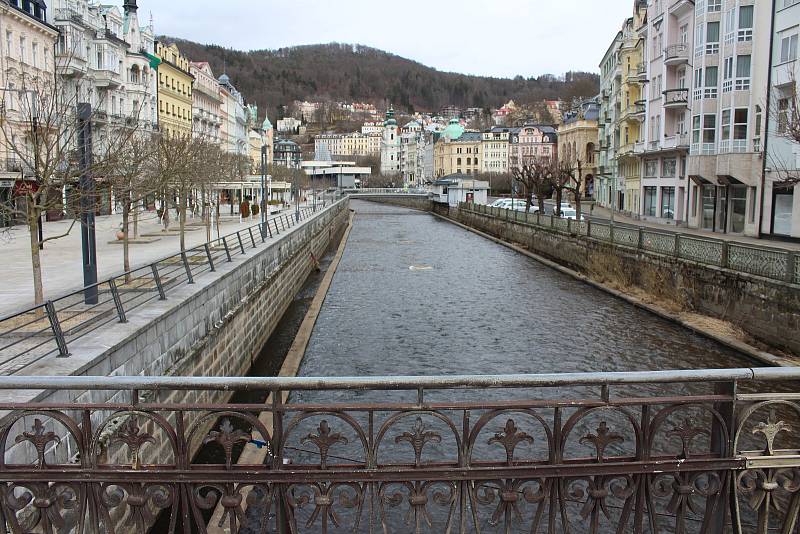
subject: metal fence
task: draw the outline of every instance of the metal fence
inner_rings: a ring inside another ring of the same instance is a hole
[[[800,498],[800,440],[795,432],[800,410],[797,369],[739,369],[725,370],[549,375],[343,378],[0,378],[0,391],[50,390],[61,400],[87,390],[117,391],[114,403],[48,403],[2,402],[0,474],[2,524],[11,532],[116,532],[120,524],[142,533],[160,514],[162,532],[205,532],[211,509],[223,509],[213,526],[259,533],[397,532],[466,533],[492,532],[579,533],[796,533]],[[249,391],[272,395],[268,404],[228,404],[208,402],[209,392]],[[236,464],[243,448],[256,460]],[[204,461],[191,453],[204,446]]]
[[[518,222],[551,229],[556,232],[574,235],[581,235],[643,251],[673,256],[678,258],[789,283],[800,284],[800,252],[757,245],[752,245],[642,226],[618,225],[602,222],[572,220],[534,213],[525,213],[482,205],[461,203],[459,209],[488,215]]]
[[[260,248],[267,240],[297,225],[314,214],[315,209],[311,207],[271,217],[266,222],[257,224],[130,271],[112,277],[92,285],[0,319],[0,374],[14,374],[48,356],[69,357],[69,343],[112,321],[127,323],[127,314],[146,303],[156,299],[165,300],[170,291],[185,284],[193,284],[196,277],[208,272],[213,272],[221,262],[231,262],[235,256],[246,255],[250,250]]]
[[[429,191],[423,188],[362,188],[360,189],[353,189],[345,190],[345,193],[352,195],[367,194],[403,194],[424,195],[428,195]]]

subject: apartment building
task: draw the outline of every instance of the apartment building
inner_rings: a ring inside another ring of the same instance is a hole
[[[214,143],[221,143],[220,132],[222,121],[220,109],[221,105],[220,85],[208,62],[190,62],[190,72],[194,78],[192,95],[193,107],[192,111],[193,119],[192,132],[197,137],[202,137]]]
[[[321,134],[315,137],[315,152],[319,154],[327,154],[333,157],[338,156],[371,156],[380,154],[380,144],[381,134],[363,134],[356,132],[355,133],[339,134],[327,133],[329,134]]]
[[[402,127],[400,134],[400,172],[403,178],[403,185],[413,187],[419,186],[424,180],[424,159],[425,147],[427,143],[427,137],[421,124],[414,119]]]
[[[579,104],[573,109],[564,113],[557,132],[557,151],[561,159],[572,164],[576,167],[580,163],[583,178],[581,189],[584,198],[593,198],[597,171],[597,156],[599,137],[598,119],[599,115],[599,102],[595,100],[589,100]]]
[[[481,172],[481,154],[482,134],[475,132],[465,132],[458,119],[453,118],[434,144],[434,177],[439,178],[456,173],[461,174],[476,174]]]
[[[520,168],[527,161],[540,158],[550,159],[558,157],[558,138],[557,131],[552,125],[526,124],[522,127],[510,129],[509,142],[509,170],[513,167]]]
[[[618,31],[605,53],[600,64],[600,83],[601,93],[600,110],[598,122],[599,130],[599,146],[598,171],[595,189],[595,200],[599,205],[612,209],[618,209],[623,205],[622,198],[624,196],[618,175],[616,153],[620,142],[617,116],[621,110],[621,104],[617,106],[620,96],[620,84],[622,76],[622,71],[619,61],[618,53],[622,39],[622,32]]]
[[[692,70],[695,14],[692,0],[655,0],[648,8],[646,28],[642,35],[645,41],[646,67],[644,78],[649,80],[645,112],[646,122],[643,127],[643,141],[635,150],[641,159],[641,195],[642,201],[639,213],[642,219],[675,225],[686,224],[688,212],[689,184],[687,176],[687,162],[690,145],[689,140]]]
[[[780,238],[800,238],[800,193],[796,193],[797,179],[800,175],[800,144],[791,133],[800,124],[800,102],[798,98],[798,81],[800,77],[800,66],[798,62],[798,36],[800,32],[800,3],[796,0],[776,0],[775,5],[771,51],[771,89],[769,97],[768,114],[764,189],[759,203],[763,205],[760,228],[760,234]]]
[[[519,129],[501,127],[494,127],[487,130],[482,133],[482,165],[481,172],[501,174],[500,173],[509,173],[509,149],[512,131]]]
[[[238,154],[248,154],[248,115],[243,96],[235,87],[226,73],[219,77],[220,93],[221,127],[220,132],[223,149],[229,153]]]
[[[769,64],[770,32],[772,4],[767,0],[699,0],[694,7],[694,38],[692,56],[691,134],[687,173],[691,181],[688,211],[688,226],[711,231],[758,236],[761,209],[763,161],[762,154],[765,125]]]
[[[175,43],[168,43],[156,42],[156,55],[161,61],[158,67],[158,108],[159,125],[162,132],[168,135],[191,135],[193,123],[192,113],[193,105],[193,86],[194,78],[190,71],[189,60],[183,56]]]
[[[277,139],[274,144],[273,159],[274,164],[294,169],[300,169],[302,160],[302,151],[300,146],[293,141],[285,139]]]

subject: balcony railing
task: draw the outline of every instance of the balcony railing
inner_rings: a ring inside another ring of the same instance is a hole
[[[5,414],[0,471],[5,496],[0,503],[6,530],[21,532],[81,531],[90,534],[118,531],[123,520],[136,532],[146,532],[159,512],[170,533],[179,521],[187,532],[205,532],[208,515],[217,508],[212,524],[232,531],[314,533],[458,532],[529,532],[701,532],[754,532],[791,532],[797,522],[800,455],[794,430],[800,424],[798,395],[779,383],[800,381],[800,368],[490,376],[327,378],[103,377],[8,377],[0,379]],[[236,390],[269,399],[267,404],[234,405],[225,401]],[[13,398],[44,389],[46,400],[30,404]],[[196,462],[194,453],[203,445],[211,454],[209,463]]]
[[[689,56],[689,49],[688,45],[684,43],[670,45],[666,48],[664,58],[665,63],[670,64],[685,62],[688,62]]]
[[[689,88],[679,88],[677,89],[670,89],[663,91],[664,99],[663,105],[666,107],[684,107],[688,106],[689,100]]]

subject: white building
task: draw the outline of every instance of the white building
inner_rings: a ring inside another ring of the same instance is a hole
[[[452,174],[440,178],[431,183],[431,189],[433,196],[433,201],[441,203],[445,203],[451,206],[457,206],[461,202],[470,202],[484,205],[488,203],[489,181],[474,180],[471,176],[462,174]]]
[[[287,117],[282,119],[277,120],[276,127],[278,132],[281,133],[296,134],[299,130],[302,125],[302,121],[298,119],[291,117]]]
[[[800,3],[778,1],[773,21],[771,88],[767,128],[765,185],[763,195],[764,210],[761,216],[761,234],[783,238],[800,238],[800,199],[795,182],[800,175],[800,145],[786,134],[790,125],[797,127],[800,114],[798,95],[798,81],[800,77],[800,67],[798,63],[798,36],[800,32]]]
[[[383,123],[379,121],[373,122],[366,122],[362,125],[361,129],[361,133],[366,135],[373,134],[382,134],[384,129]]]
[[[481,162],[482,166],[481,171],[485,173],[507,173],[509,170],[509,147],[512,129],[503,127],[494,127],[482,133],[482,149],[483,158]]]
[[[220,109],[221,105],[221,92],[219,83],[207,62],[192,63],[190,65],[190,73],[194,76],[192,96],[193,100],[193,135],[197,137],[203,137],[214,143],[221,143],[220,131],[222,122]]]
[[[735,234],[758,235],[761,206],[762,148],[768,85],[771,12],[770,0],[743,1],[739,0],[705,0],[694,6],[695,32],[692,65],[693,70],[690,153],[687,172],[692,182],[689,201],[688,223],[690,227]]]
[[[224,74],[219,79],[221,103],[221,114],[222,118],[221,139],[223,149],[230,153],[249,155],[248,121],[247,113],[243,97],[233,85],[228,75]]]
[[[381,175],[394,175],[400,173],[401,142],[398,125],[394,115],[394,111],[391,107],[387,112],[384,127],[380,153],[381,161]]]
[[[424,184],[424,163],[425,149],[429,140],[422,126],[416,121],[412,120],[401,129],[400,138],[400,172],[403,178],[404,185],[410,187],[417,187]]]

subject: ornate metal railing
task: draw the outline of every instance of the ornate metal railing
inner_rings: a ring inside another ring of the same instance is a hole
[[[44,305],[30,307],[0,319],[0,375],[17,373],[46,357],[68,357],[70,343],[110,322],[127,322],[127,314],[152,300],[166,300],[170,291],[186,284],[193,284],[196,277],[215,270],[220,264],[230,262],[237,256],[246,256],[250,250],[271,246],[274,241],[269,240],[314,215],[315,210],[311,207],[270,217],[265,223],[257,224],[154,262],[47,301]]]
[[[724,268],[750,275],[754,275],[789,283],[800,284],[800,253],[793,250],[754,245],[684,233],[667,229],[656,229],[649,227],[591,221],[562,220],[554,222],[550,216],[532,213],[518,217],[508,210],[481,205],[461,203],[459,209],[513,220],[517,222],[551,229],[558,232],[581,235],[647,252],[667,255],[690,261]]]
[[[796,423],[800,416],[799,369],[754,369],[548,375],[273,379],[175,378],[0,378],[3,402],[0,510],[6,532],[143,532],[158,519],[158,532],[238,531],[244,524],[249,532],[448,532],[649,533],[796,532],[800,497],[800,449]],[[267,404],[232,404],[212,399],[236,390],[269,394]],[[43,390],[38,402],[13,401],[28,390]]]

